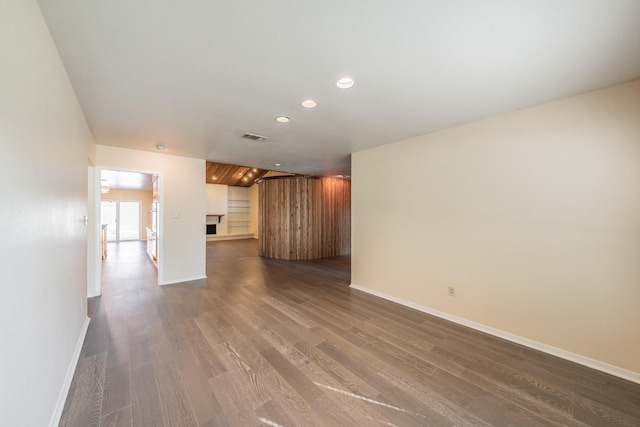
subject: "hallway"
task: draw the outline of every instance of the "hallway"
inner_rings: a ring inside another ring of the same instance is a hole
[[[258,257],[256,240],[207,242],[207,279],[158,288],[154,268],[146,255],[144,242],[125,242],[112,246],[104,266],[103,296],[89,300],[91,322],[60,425],[76,427],[99,426],[372,426],[379,425],[414,426],[535,426],[546,425],[579,426],[640,425],[640,386],[513,344],[509,343],[348,288],[350,259],[345,257],[303,262],[277,261]]]

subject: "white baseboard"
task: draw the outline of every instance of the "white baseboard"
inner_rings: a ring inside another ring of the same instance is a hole
[[[184,278],[176,280],[168,281],[164,281],[161,285],[161,286],[174,284],[198,280],[206,279],[207,278],[206,274],[201,276],[192,277],[188,278]]]
[[[233,240],[246,239],[254,239],[257,237],[252,233],[236,233],[234,234],[228,234],[212,235],[208,235],[206,240],[209,241]]]
[[[443,312],[433,309],[408,301],[377,291],[370,289],[351,283],[349,287],[402,305],[461,325],[516,343],[587,367],[624,379],[635,383],[640,384],[640,373],[627,370],[555,347],[497,329]]]
[[[86,317],[76,344],[76,347],[66,374],[63,385],[58,398],[49,426],[52,427],[58,427],[62,413],[68,394],[73,377],[77,366],[82,349],[84,341],[91,318]]]

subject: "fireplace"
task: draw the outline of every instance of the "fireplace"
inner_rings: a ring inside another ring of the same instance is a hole
[[[206,227],[206,234],[209,235],[215,235],[216,233],[216,225],[218,224],[207,224]]]

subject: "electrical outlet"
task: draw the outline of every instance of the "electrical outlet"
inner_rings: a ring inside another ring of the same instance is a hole
[[[455,297],[456,295],[456,291],[454,287],[448,287],[448,295],[452,297]]]

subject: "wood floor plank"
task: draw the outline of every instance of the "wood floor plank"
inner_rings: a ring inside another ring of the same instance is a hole
[[[105,375],[105,380],[104,395],[101,412],[103,417],[131,405],[129,362],[126,362],[121,364],[106,368]]]
[[[396,346],[383,340],[376,339],[372,339],[371,343],[367,343],[365,350],[373,354],[376,354],[378,358],[388,361],[394,359],[408,366],[425,374],[430,375],[436,371],[436,367],[422,358],[416,356],[402,348]]]
[[[210,378],[226,371],[226,370],[220,356],[213,348],[204,336],[199,328],[186,333],[191,347],[205,376]]]
[[[319,369],[324,374],[322,380],[331,385],[338,388],[347,390],[352,393],[362,396],[370,398],[377,396],[380,392],[365,381],[356,376],[342,365],[324,354],[309,343],[301,342],[295,345],[299,350],[309,358]]]
[[[277,320],[284,329],[291,332],[301,339],[313,345],[318,344],[324,340],[324,338],[312,332],[311,328],[308,328],[287,316],[283,314],[272,306],[267,304],[260,307],[263,312]],[[296,344],[291,339],[287,338],[292,344]]]
[[[235,381],[238,376],[234,375],[233,371],[227,371],[209,380],[210,386],[226,417],[230,424],[234,426],[255,426],[257,417],[252,404],[253,399],[248,398],[246,392],[239,383]]]
[[[150,363],[131,370],[132,410],[132,426],[148,427],[165,426],[162,407],[154,370],[152,364]]]
[[[109,327],[106,318],[103,316],[99,316],[94,320],[92,319],[91,331],[87,335],[86,341],[85,356],[90,356],[104,353],[106,354],[108,350],[110,339]]]
[[[256,348],[246,336],[239,333],[238,331],[233,330],[228,332],[227,340],[223,343],[213,348],[220,355],[222,363],[225,367],[226,371],[232,371],[236,370],[251,371],[258,374],[270,368],[269,364],[259,352],[260,348]]]
[[[144,309],[140,309],[142,310],[127,317],[127,336],[130,341],[134,340],[138,337],[144,336],[146,342],[146,317]]]
[[[406,426],[417,426],[452,427],[453,425],[442,417],[430,411],[425,410],[415,411],[405,407],[397,402],[396,399],[393,400],[382,394],[373,399],[375,403],[373,406],[381,415],[390,420],[391,425]]]
[[[286,413],[293,421],[295,426],[323,426],[324,424],[307,401],[299,396],[299,395],[285,379],[273,368],[262,373],[260,376],[261,381],[267,391],[272,398]]]
[[[640,418],[640,392],[635,385],[629,382],[622,383],[610,375],[600,375],[596,372],[592,375],[585,375],[585,369],[573,363],[554,363],[556,358],[550,358],[541,360],[535,364],[529,360],[521,365],[523,370],[543,381],[554,384],[572,395],[576,402],[581,402],[579,406],[590,406],[599,408],[592,410],[605,413],[612,409],[635,419]]]
[[[123,338],[111,339],[108,346],[107,368],[117,365],[129,362],[130,354],[130,348],[128,340],[125,333],[125,335]]]
[[[376,337],[371,338],[371,335],[357,328],[353,328],[350,330],[368,340],[368,344],[374,346],[381,345],[387,348],[391,348],[396,347],[407,353],[411,357],[415,357],[422,361],[427,363],[437,369],[443,370],[459,377],[465,369],[464,365],[440,356],[432,351],[433,347],[430,349],[425,349],[424,346],[420,347],[414,346],[413,343],[407,342],[390,334],[380,334]]]
[[[223,334],[224,328],[220,327],[215,321],[211,319],[207,316],[198,316],[194,320],[203,338],[206,340],[210,347],[214,347],[225,342],[227,337]],[[227,329],[231,330],[234,327],[230,325]]]
[[[311,363],[300,368],[301,371],[317,386],[323,391],[323,394],[312,402],[311,406],[320,417],[331,425],[336,423],[327,418],[323,413],[329,411],[324,407],[331,405],[335,408],[331,412],[330,416],[335,417],[340,417],[340,414],[346,413],[345,420],[351,420],[348,425],[370,425],[380,423],[384,425],[388,425],[389,421],[380,416],[371,406],[371,401],[377,394],[373,393],[369,396],[365,396],[359,393],[354,392],[353,384],[349,384],[351,389],[314,363]]]
[[[215,420],[218,415],[223,414],[223,411],[211,388],[204,370],[199,365],[195,365],[180,372],[193,413],[198,425],[202,425],[211,420]]]
[[[289,384],[306,402],[311,403],[323,393],[308,377],[301,372],[299,368],[292,363],[275,348],[262,350],[261,354],[269,363]]]
[[[168,426],[185,427],[190,427],[197,426],[190,403],[187,397],[181,377],[179,374],[178,367],[170,345],[166,343],[151,345],[152,362],[161,402],[163,418]]]
[[[469,372],[465,371],[461,376],[463,379],[471,381],[477,384],[481,383],[483,389],[497,395],[508,393],[512,400],[533,413],[545,413],[547,418],[554,419],[566,424],[573,415],[575,401],[569,392],[544,381],[540,377],[536,378],[519,369],[512,368],[507,358],[500,361],[479,357],[471,353],[460,353],[448,356],[463,361],[469,368]],[[537,402],[532,406],[531,401]]]
[[[294,344],[302,340],[301,339],[281,325],[274,319],[263,313],[262,315],[256,310],[251,311],[242,309],[242,313],[248,324],[278,351],[296,366],[301,366],[310,362],[303,353],[294,347]],[[279,325],[277,333],[271,326],[275,327]]]
[[[572,425],[571,421],[573,417],[572,413],[568,413],[561,410],[550,408],[545,408],[542,402],[518,390],[517,386],[513,386],[509,383],[503,383],[496,381],[481,374],[468,370],[463,373],[462,378],[478,386],[486,392],[485,397],[477,400],[471,404],[470,409],[477,411],[478,402],[485,402],[482,404],[486,406],[499,401],[499,406],[505,408],[499,419],[491,418],[496,422],[506,422],[507,416],[510,417],[508,422],[517,422],[526,425],[534,423],[542,423],[545,419],[550,423],[562,425]],[[579,425],[576,421],[573,425]]]
[[[345,417],[345,422],[339,422],[325,416],[321,416],[324,421],[329,425],[369,426],[385,426],[394,425],[389,419],[381,415],[373,406],[369,400],[364,400],[359,396],[346,393],[341,393],[345,391],[340,388],[335,388],[341,392],[327,392],[311,404],[316,413],[320,413],[327,411],[326,406],[332,405],[337,409],[332,412],[336,415],[330,415],[341,417],[341,415],[335,411],[339,408],[343,413],[347,413],[349,417]]]
[[[464,408],[450,401],[445,397],[409,377],[390,367],[386,367],[377,373],[396,387],[413,396],[444,417],[454,425],[472,425],[477,426],[490,427],[490,424],[470,413]]]
[[[581,404],[577,404],[573,414],[575,420],[582,422],[585,425],[608,425],[631,426],[637,425],[637,418],[620,411],[610,409],[610,408],[605,409],[599,405],[595,405],[591,403],[583,403]]]
[[[177,327],[172,329],[167,333],[168,343],[172,351],[176,364],[176,368],[181,371],[195,365],[199,364],[196,356],[186,332]]]
[[[133,369],[137,368],[143,365],[151,363],[151,355],[149,347],[148,340],[146,334],[142,333],[129,338],[128,342],[129,352],[129,360],[130,368]]]
[[[281,297],[277,299],[271,296],[265,296],[260,299],[265,302],[286,316],[293,320],[297,323],[307,328],[312,328],[317,325],[297,308],[295,303],[287,303],[285,298]]]
[[[428,422],[434,425],[443,425],[444,419],[422,405],[402,390],[395,387],[378,376],[378,372],[383,369],[385,363],[369,356],[360,349],[356,347],[349,348],[349,343],[345,341],[341,342],[328,340],[316,346],[317,348],[344,366],[360,378],[380,390],[384,390],[386,394],[380,394],[370,401],[376,410],[393,423],[399,423],[399,425],[420,425]],[[343,394],[344,390],[333,390]]]
[[[331,319],[332,316],[328,316],[326,313],[318,312],[313,312],[315,311],[299,305],[299,310],[303,312],[307,318],[311,320],[318,326],[327,330],[331,330],[336,335],[337,335],[356,346],[362,346],[367,342],[348,330],[351,326],[346,325],[340,320],[335,318]],[[334,319],[334,322],[330,321]]]
[[[103,263],[103,295],[89,300],[88,309],[91,321],[59,425],[72,427],[102,426],[263,426],[497,426],[570,426],[640,426],[640,384],[632,383],[396,304],[348,287],[350,267],[349,257],[312,261],[284,261],[259,258],[255,240],[207,243],[207,279],[157,287],[157,271],[146,254],[144,242],[109,243],[109,256]]]
[[[161,320],[158,319],[154,314],[153,316],[149,316],[150,318],[146,326],[146,332],[149,345],[159,344],[164,342],[168,340],[167,334],[164,326]]]
[[[255,413],[258,418],[257,421],[267,426],[292,426],[296,425],[289,415],[282,408],[275,400],[270,400],[255,410]]]
[[[336,405],[336,402],[323,393],[311,403],[311,406],[315,412],[326,425],[337,426],[343,425],[346,426],[353,426],[358,425],[357,419],[353,417],[354,413],[351,405],[344,405],[342,406]]]
[[[100,427],[132,427],[132,417],[131,406],[127,406],[106,416],[102,416]]]
[[[80,361],[74,379],[76,383],[72,402],[67,416],[61,422],[61,426],[84,426],[91,427],[100,425],[101,414],[103,399],[106,362],[106,352],[85,357]]]

